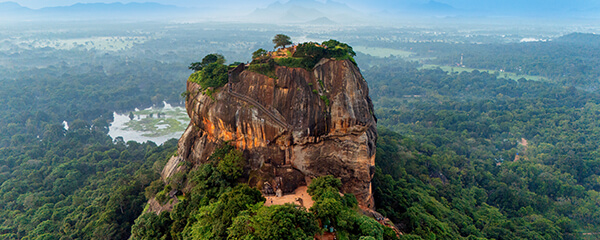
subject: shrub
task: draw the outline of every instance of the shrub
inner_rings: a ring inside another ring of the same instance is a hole
[[[189,69],[196,71],[200,71],[201,70],[208,65],[216,62],[221,64],[225,64],[225,59],[222,54],[218,54],[214,53],[216,54],[209,54],[204,57],[201,62],[195,62],[190,64]]]
[[[271,78],[276,79],[277,77],[275,73],[275,63],[273,59],[269,59],[266,63],[259,63],[251,64],[248,69],[250,71],[264,75]]]
[[[266,56],[268,53],[265,49],[261,48],[259,49],[253,53],[252,58],[254,59],[259,58],[263,56]]]
[[[218,88],[224,86],[228,81],[229,76],[228,75],[228,66],[224,65],[219,62],[214,62],[206,66],[201,70],[190,75],[188,81],[196,83],[200,85],[203,91],[204,90],[210,87],[214,88]]]
[[[168,192],[165,192],[164,190],[160,192],[155,195],[155,199],[161,204],[165,204],[169,199],[168,194]]]
[[[302,58],[291,57],[287,58],[280,58],[275,60],[278,65],[293,68],[304,68],[304,59]]]
[[[330,103],[330,101],[326,95],[322,95],[321,94],[320,99],[325,102],[326,106],[329,107]]]
[[[341,189],[342,185],[341,180],[336,178],[331,175],[326,175],[328,176],[324,176],[313,179],[311,183],[308,187],[307,192],[311,195],[313,200],[317,200],[322,198],[321,197],[324,193],[328,191],[337,192]]]
[[[236,149],[233,149],[224,156],[222,160],[218,163],[217,168],[220,172],[230,180],[234,180],[241,176],[243,171],[244,166],[247,160],[243,157],[242,152]]]

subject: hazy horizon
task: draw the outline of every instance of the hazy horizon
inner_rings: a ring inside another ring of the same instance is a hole
[[[356,0],[313,0],[320,3],[333,2],[342,3],[356,10],[366,13],[388,12],[392,13],[409,9],[415,9],[427,8],[431,11],[454,11],[460,14],[468,12],[486,14],[538,16],[554,17],[555,14],[575,16],[583,14],[595,16],[593,15],[600,12],[600,2],[589,0],[557,0],[553,1],[533,0],[524,1],[514,0],[492,0],[488,1],[466,0],[407,0],[403,1],[381,0],[376,0],[367,2]],[[236,0],[208,1],[177,0],[173,1],[166,0],[136,1],[90,0],[59,0],[55,1],[35,0],[14,0],[1,2],[14,2],[24,7],[32,9],[39,9],[49,7],[62,7],[69,6],[80,3],[156,3],[175,6],[184,8],[213,9],[217,10],[224,9],[249,13],[258,8],[265,8],[274,3],[278,2],[282,3],[293,2],[306,2],[311,0],[268,0],[246,1]]]

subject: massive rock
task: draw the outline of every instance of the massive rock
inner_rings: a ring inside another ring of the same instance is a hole
[[[322,59],[311,72],[301,68],[275,67],[276,79],[250,71],[242,65],[230,73],[230,83],[210,94],[202,94],[199,85],[188,81],[187,90],[190,94],[185,105],[191,122],[179,141],[178,155],[170,159],[162,174],[164,180],[178,171],[184,171],[182,162],[187,161],[193,166],[206,162],[215,149],[224,142],[228,142],[243,152],[248,161],[243,180],[266,191],[280,187],[284,193],[291,192],[298,186],[306,184],[311,178],[326,175],[332,175],[341,179],[343,184],[342,192],[355,194],[361,206],[372,208],[371,181],[374,171],[376,133],[376,120],[367,85],[357,66],[347,60]]]

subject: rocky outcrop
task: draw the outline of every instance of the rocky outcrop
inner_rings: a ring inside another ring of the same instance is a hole
[[[191,93],[186,102],[186,106],[191,122],[179,141],[178,155],[170,159],[162,174],[164,180],[178,171],[183,171],[181,162],[189,162],[192,166],[205,162],[217,146],[227,141],[243,152],[248,161],[244,177],[249,184],[264,189],[265,183],[269,187],[282,189],[284,193],[293,191],[297,187],[305,184],[313,177],[325,175],[333,175],[341,179],[343,183],[342,193],[354,193],[362,206],[372,207],[371,182],[374,171],[376,133],[376,119],[373,113],[373,106],[368,93],[368,87],[359,70],[351,61],[343,60],[322,59],[311,72],[301,68],[275,67],[276,79],[250,71],[241,66],[230,74],[230,83],[209,95],[200,92],[200,86],[192,82],[187,82],[187,90]]]

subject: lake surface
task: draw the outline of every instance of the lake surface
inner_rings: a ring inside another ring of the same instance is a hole
[[[109,128],[109,134],[113,139],[117,137],[123,137],[124,141],[134,141],[142,143],[147,141],[151,141],[159,145],[170,139],[174,138],[179,139],[186,128],[190,120],[184,107],[174,107],[165,102],[165,107],[159,108],[152,107],[142,110],[131,111],[134,119],[130,118],[130,113],[114,113],[114,119]]]

